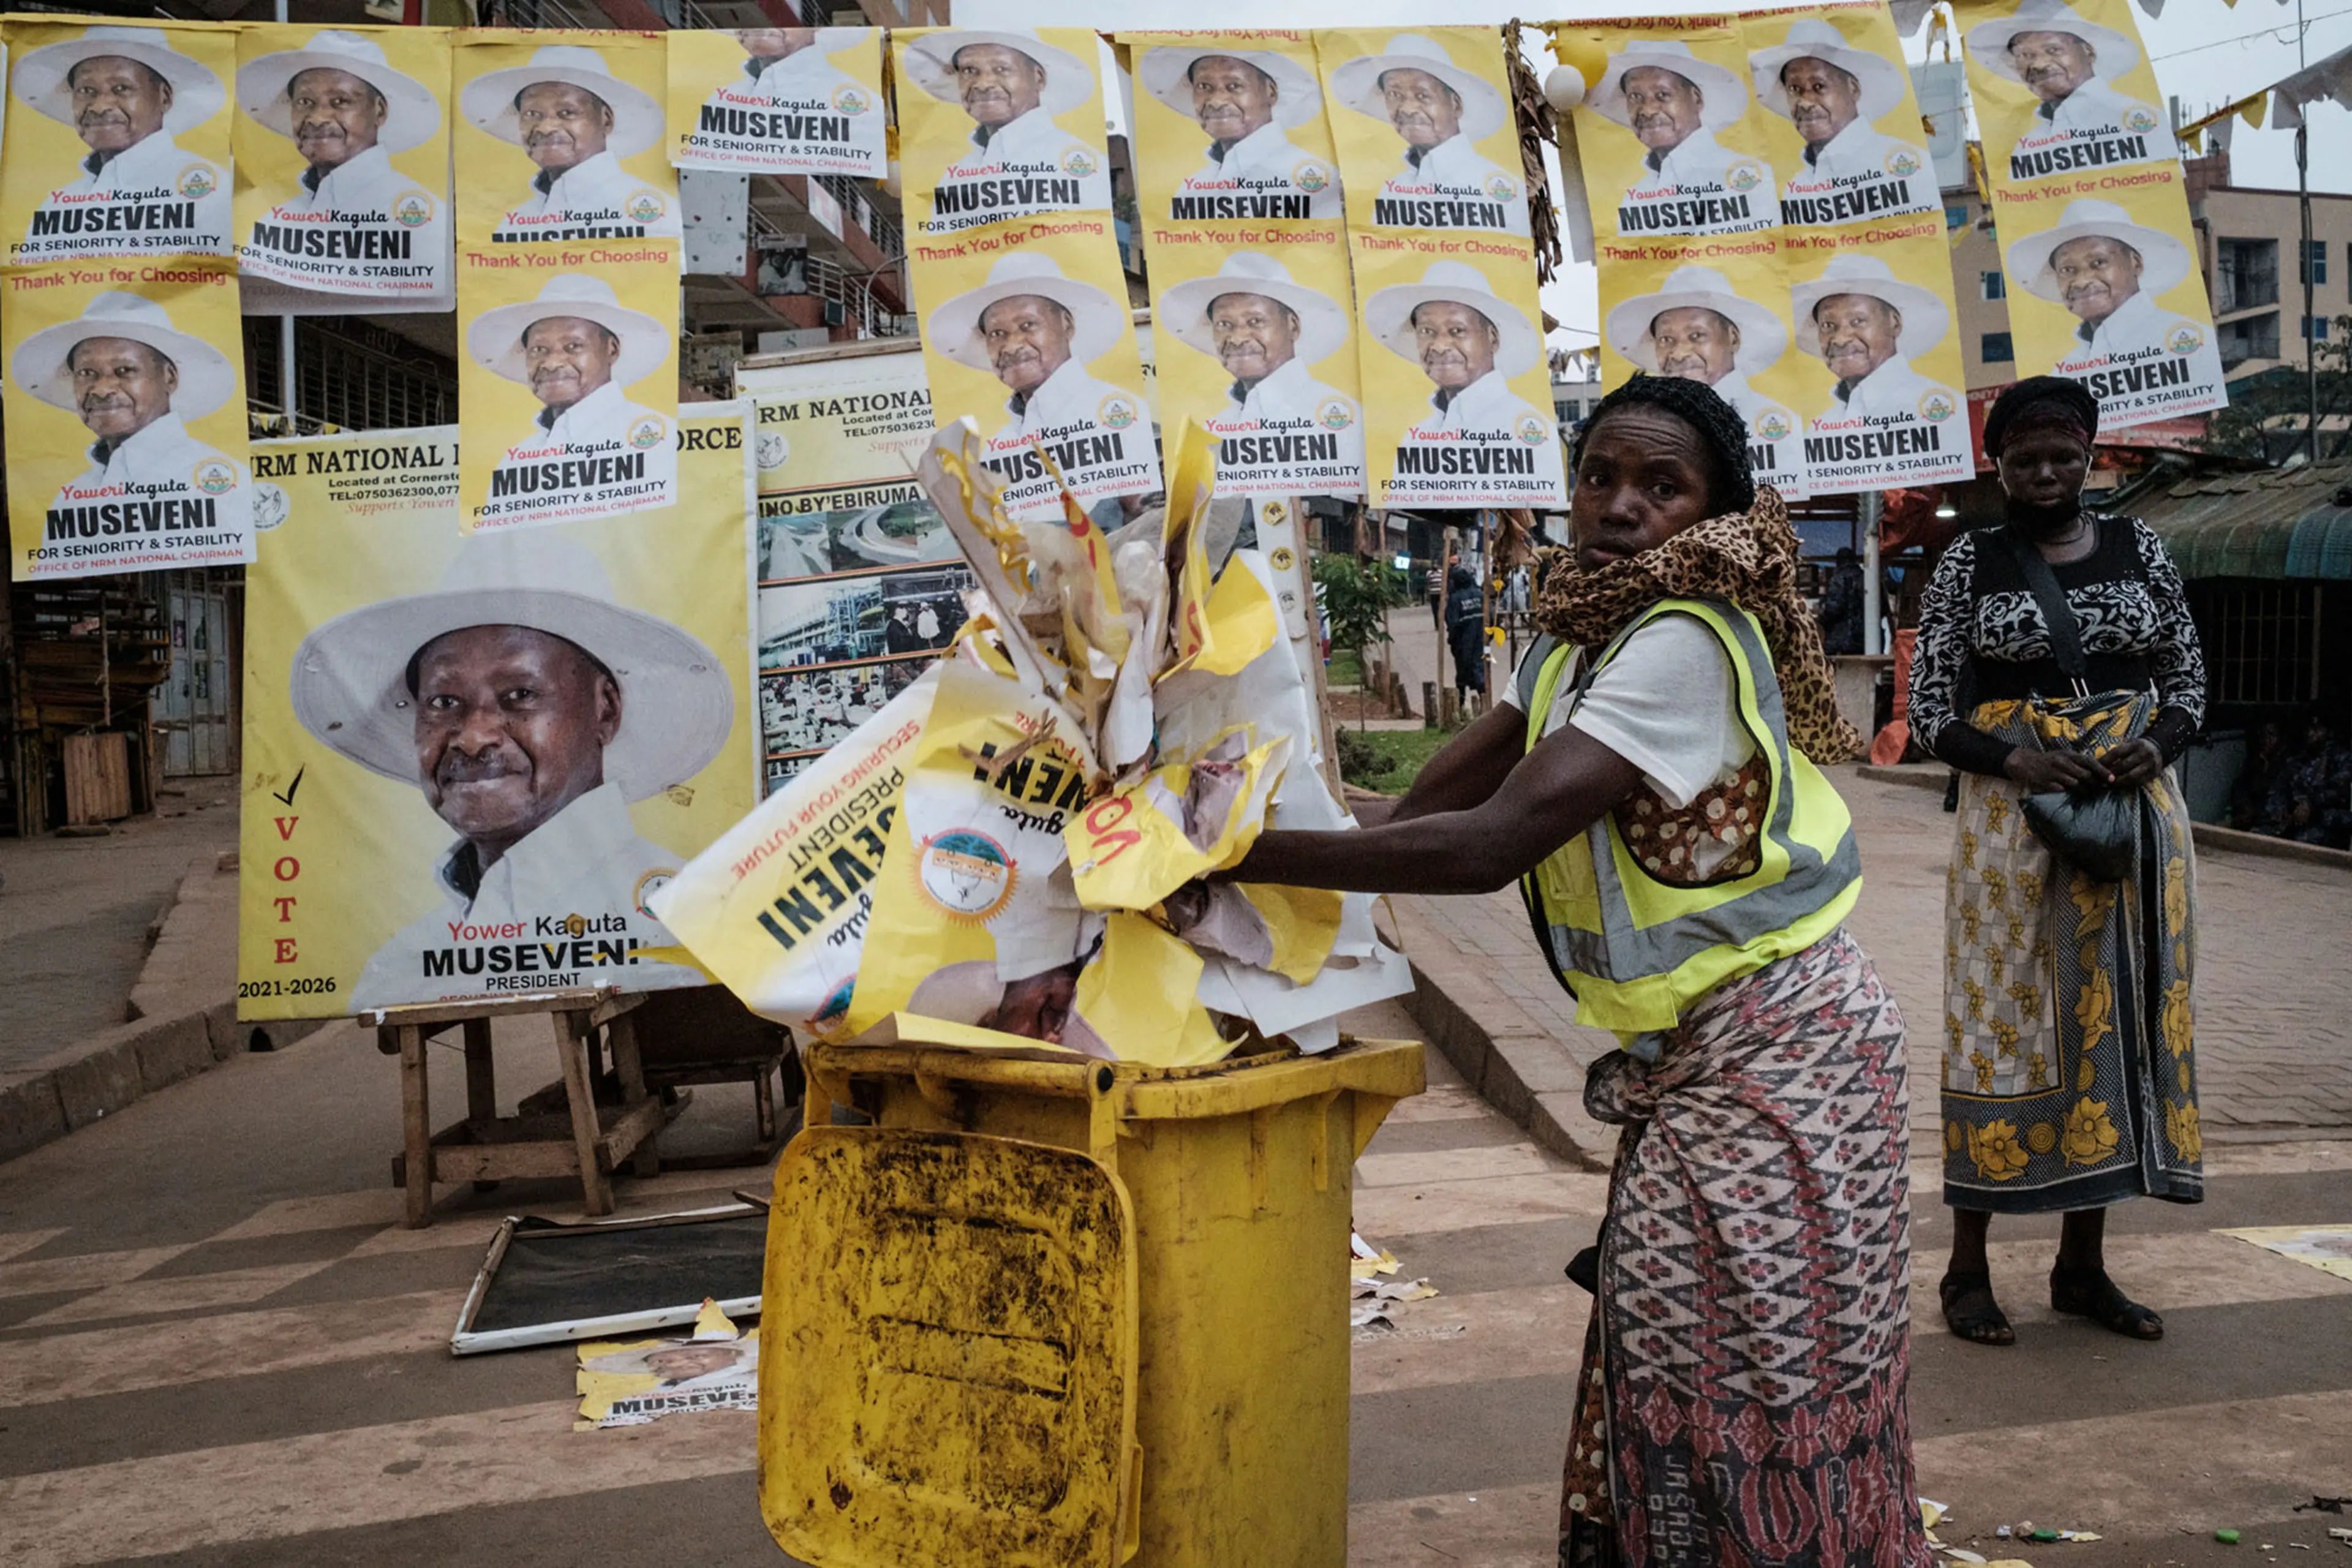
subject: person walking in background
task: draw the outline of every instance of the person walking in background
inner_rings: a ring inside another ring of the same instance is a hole
[[[1841,547],[1836,553],[1833,569],[1825,586],[1820,613],[1824,649],[1830,656],[1858,655],[1864,651],[1865,597],[1863,570],[1856,552],[1852,547]]]
[[[1484,593],[1468,568],[1456,563],[1450,571],[1443,616],[1443,626],[1454,665],[1454,684],[1461,709],[1467,715],[1473,693],[1483,695],[1486,689],[1486,609]]]
[[[2183,583],[2155,532],[2138,521],[2085,511],[2080,495],[2098,422],[2097,404],[2078,381],[2039,375],[2005,389],[1989,414],[1984,436],[2007,501],[2004,527],[1960,535],[1941,559],[1922,606],[1908,712],[1916,737],[1962,774],[1957,844],[1948,874],[1942,1116],[1947,1202],[1955,1211],[1955,1248],[1938,1293],[1952,1333],[1979,1344],[2012,1344],[2015,1336],[1993,1293],[1986,1245],[1993,1214],[2064,1214],[2050,1284],[2052,1307],[2137,1339],[2161,1338],[2162,1318],[2124,1295],[2104,1268],[2105,1207],[2134,1195],[2201,1202],[2201,1139],[2193,1053],[2194,860],[2187,805],[2168,768],[2202,723],[2206,677]],[[2146,802],[2135,868],[2120,881],[2101,881],[2059,859],[2026,823],[2021,800],[2038,792],[2135,789]],[[1977,700],[1965,714],[1954,703],[1964,666]]]

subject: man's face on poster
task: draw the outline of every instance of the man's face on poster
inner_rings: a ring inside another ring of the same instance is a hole
[[[2094,235],[2070,240],[2054,248],[2050,261],[2064,306],[2084,323],[2095,327],[2139,290],[2144,261],[2137,249],[2112,237]]]
[[[90,150],[108,156],[118,154],[161,130],[174,99],[173,88],[164,78],[142,63],[124,57],[95,56],[77,63],[66,73],[76,131]]]
[[[1780,71],[1780,80],[1790,100],[1790,121],[1810,149],[1825,145],[1858,117],[1860,79],[1842,68],[1817,57],[1802,57],[1786,63]]]
[[[1714,384],[1733,370],[1741,340],[1738,327],[1721,313],[1705,307],[1678,307],[1661,312],[1650,324],[1660,374]]]
[[[1379,84],[1391,124],[1407,145],[1420,151],[1433,147],[1460,133],[1463,100],[1451,87],[1433,74],[1412,68],[1390,69],[1381,74]]]
[[[1206,56],[1193,60],[1188,70],[1195,117],[1203,131],[1215,142],[1229,143],[1238,141],[1272,122],[1279,89],[1273,79],[1250,62],[1226,57]]]
[[[1896,355],[1902,324],[1901,313],[1885,301],[1871,295],[1849,293],[1829,296],[1817,302],[1813,314],[1824,365],[1843,383],[1857,382]]]
[[[550,317],[531,323],[521,338],[530,388],[549,409],[561,412],[610,383],[621,347],[618,336],[597,321],[577,317]]]
[[[2010,39],[2007,52],[2021,80],[2047,104],[2059,104],[2096,74],[2095,51],[2089,42],[2075,34],[2054,31],[2032,31],[2017,34]]]
[[[1039,295],[1015,295],[994,302],[981,313],[978,328],[993,372],[1009,391],[1023,396],[1034,391],[1070,359],[1076,322],[1071,312],[1056,300]]]
[[[992,130],[1003,126],[1038,108],[1046,80],[1045,69],[1024,52],[999,44],[971,44],[956,50],[953,61],[961,104],[976,123]]]
[[[387,100],[373,86],[349,71],[318,67],[296,74],[288,84],[290,122],[298,150],[313,169],[332,170],[376,144],[388,113]]]
[[[1644,66],[1626,71],[1621,79],[1630,124],[1638,140],[1652,152],[1670,152],[1702,127],[1703,94],[1697,85],[1679,73],[1662,68]]]
[[[534,628],[498,624],[469,627],[438,636],[419,648],[409,668],[419,780],[428,803],[444,821],[484,851],[484,863],[503,853],[582,795],[603,784],[603,752],[618,731],[622,709],[617,683],[603,666],[574,643]]]
[[[1432,383],[1447,393],[1457,393],[1493,371],[1500,337],[1497,330],[1484,313],[1467,304],[1448,300],[1430,300],[1416,307],[1412,315],[1418,361]]]
[[[524,147],[533,163],[549,173],[561,174],[605,151],[615,117],[606,101],[585,89],[565,82],[541,82],[524,88],[515,100]]]
[[[739,36],[748,54],[755,58],[771,60],[786,58],[814,45],[816,39],[815,30],[807,28],[768,28],[745,31]]]
[[[740,1350],[732,1343],[715,1343],[689,1344],[658,1350],[646,1354],[646,1368],[667,1382],[675,1384],[736,1367],[740,1361]]]
[[[1266,296],[1240,292],[1220,295],[1212,301],[1207,317],[1221,365],[1238,382],[1254,384],[1295,357],[1300,323],[1297,315],[1284,303]]]
[[[67,363],[72,378],[77,412],[91,433],[100,440],[119,443],[168,413],[178,384],[176,367],[170,359],[148,344],[131,339],[100,337],[82,340],[68,353]]]

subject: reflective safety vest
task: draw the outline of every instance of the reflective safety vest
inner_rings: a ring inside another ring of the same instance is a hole
[[[1708,628],[1722,645],[1737,675],[1740,717],[1769,772],[1769,805],[1756,843],[1758,868],[1743,877],[1703,886],[1677,886],[1655,879],[1629,849],[1612,810],[1548,857],[1520,885],[1538,939],[1560,980],[1578,1002],[1578,1022],[1612,1029],[1633,1054],[1653,1060],[1663,1043],[1647,1037],[1674,1028],[1695,1004],[1719,986],[1806,948],[1835,931],[1856,902],[1861,887],[1859,858],[1847,808],[1829,780],[1789,742],[1782,695],[1761,627],[1751,615],[1724,601],[1665,599],[1643,613],[1608,645],[1569,692],[1570,710],[1636,629],[1664,615],[1686,615]],[[1529,751],[1540,742],[1575,648],[1541,640],[1526,659],[1519,676]]]

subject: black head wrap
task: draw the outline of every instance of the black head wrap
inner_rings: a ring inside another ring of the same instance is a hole
[[[1712,460],[1710,512],[1747,511],[1755,504],[1756,491],[1745,423],[1728,403],[1707,384],[1685,378],[1653,375],[1637,372],[1629,381],[1602,398],[1592,413],[1577,429],[1570,461],[1579,467],[1591,434],[1608,415],[1622,407],[1639,405],[1660,407],[1683,418],[1698,431]]]
[[[2033,430],[2057,429],[2078,437],[2086,451],[2092,445],[2099,426],[2098,402],[2081,382],[2063,376],[2042,375],[2026,378],[2005,388],[1996,398],[1985,419],[1984,438],[1987,455],[1997,461],[2008,440]]]

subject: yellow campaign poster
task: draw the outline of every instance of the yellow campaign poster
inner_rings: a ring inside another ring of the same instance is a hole
[[[1125,35],[1137,77],[1135,145],[1139,203],[1153,287],[1158,410],[1165,428],[1194,421],[1216,438],[1220,495],[1362,494],[1364,449],[1353,291],[1338,179],[1309,34],[1254,33]]]
[[[14,576],[17,581],[251,561],[254,512],[241,354],[215,345],[242,343],[236,276],[216,259],[178,258],[71,262],[7,274],[0,284],[0,338],[8,344],[5,388],[5,449]]]
[[[2171,168],[2179,153],[2162,110],[2162,97],[2126,0],[1959,0],[1955,11],[1964,43],[1969,82],[1982,140],[1987,173],[1996,184],[2021,184],[2150,165]]]
[[[679,248],[675,241],[637,240],[462,252],[458,320],[463,341],[458,395],[477,435],[465,454],[462,515],[466,530],[502,530],[668,507],[676,500],[677,474],[676,337]]]
[[[255,458],[278,521],[247,578],[239,950],[241,1017],[326,1016],[402,1004],[609,984],[637,989],[702,984],[698,971],[643,957],[673,942],[646,909],[654,890],[751,808],[755,797],[747,556],[751,491],[747,406],[700,404],[683,424],[682,498],[660,517],[583,521],[514,537],[459,531],[455,426],[257,443]]]
[[[237,40],[235,230],[247,306],[256,312],[290,308],[310,311],[441,310],[453,308],[448,122],[449,44],[446,31],[420,27],[322,28],[257,24],[242,31]]]
[[[1576,133],[1597,240],[1747,233],[1778,226],[1781,178],[1764,153],[1770,132],[1751,92],[1748,36],[1736,15],[1656,16],[1576,28],[1605,57],[1601,79],[1574,113]]]
[[[457,190],[459,246],[529,247],[597,240],[680,239],[676,175],[666,154],[667,35],[587,31],[478,29],[455,34],[455,165],[465,176]]]
[[[1744,16],[1748,71],[1766,160],[1780,174],[1780,218],[1791,227],[1832,226],[1942,209],[1937,176],[1924,144],[1922,121],[1892,17],[1882,0],[1835,0],[1799,12],[1750,12]]]
[[[738,366],[735,391],[757,405],[759,433],[755,449],[762,497],[819,487],[856,486],[909,478],[934,429],[929,385],[919,351],[901,338],[878,353],[855,352],[837,357],[793,363]]]
[[[1414,32],[1328,30],[1314,35],[1330,126],[1346,192],[1347,215],[1351,232],[1360,235],[1379,230],[1483,231],[1525,237],[1529,233],[1527,190],[1500,32],[1489,27],[1434,27]]]
[[[1003,30],[892,29],[898,118],[909,237],[947,236],[977,226],[1056,213],[1108,213],[1112,205],[1096,35],[1087,29]]]
[[[887,112],[882,87],[882,32],[863,27],[770,28],[741,30],[682,30],[667,34],[668,157],[677,168],[751,174],[834,174],[877,179],[887,172]]]
[[[5,141],[10,156],[0,169],[0,234],[11,267],[103,258],[231,255],[231,137],[227,84],[236,65],[236,29],[220,25],[135,23],[71,24],[16,16],[5,27],[9,66]]]

